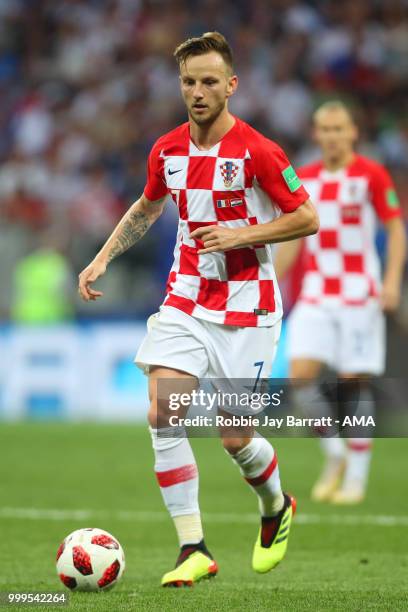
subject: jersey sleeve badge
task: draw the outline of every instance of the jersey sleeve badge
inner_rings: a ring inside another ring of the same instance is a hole
[[[301,183],[292,165],[290,165],[282,171],[282,175],[291,193],[295,192],[301,187]]]
[[[386,192],[386,200],[389,208],[394,209],[400,208],[399,207],[399,199],[395,189],[391,188],[388,188]]]

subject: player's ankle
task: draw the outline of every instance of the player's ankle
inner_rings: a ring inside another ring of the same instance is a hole
[[[201,551],[209,554],[209,552],[206,546],[204,539],[202,539],[198,542],[189,543],[183,544],[180,548],[181,552],[182,551],[188,548],[194,548]]]
[[[203,538],[200,542],[196,543],[189,543],[183,544],[180,548],[179,556],[176,563],[176,567],[185,561],[192,554],[196,552],[201,552],[205,555],[211,559],[213,559],[212,555],[208,549]]]
[[[276,495],[272,498],[259,498],[259,506],[262,517],[271,518],[275,517],[284,509],[285,505],[285,498],[282,492]]]
[[[180,548],[187,544],[192,546],[200,543],[203,539],[203,532],[201,520],[201,516],[199,512],[192,512],[191,514],[179,515],[173,517],[174,524],[177,532]]]

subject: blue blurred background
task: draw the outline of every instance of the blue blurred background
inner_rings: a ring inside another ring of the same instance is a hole
[[[105,294],[99,302],[85,305],[77,298],[76,275],[93,257],[122,214],[144,189],[146,156],[156,138],[186,118],[178,89],[178,72],[171,52],[184,39],[215,28],[225,34],[233,48],[241,87],[231,102],[231,110],[282,145],[296,166],[312,160],[318,153],[310,140],[310,115],[318,103],[339,96],[353,107],[361,129],[360,151],[385,163],[393,174],[406,216],[408,202],[408,0],[301,1],[295,0],[174,0],[0,0],[0,374],[0,418],[27,418],[125,419],[142,416],[146,405],[145,382],[131,362],[144,331],[144,319],[161,304],[175,239],[177,215],[171,202],[162,217],[143,240],[111,265],[109,272],[98,284]],[[400,310],[389,322],[389,373],[404,374],[403,354],[407,346],[408,314],[408,282],[405,278],[403,301]],[[299,281],[296,274],[282,285],[287,311],[291,308]],[[275,370],[276,376],[285,374],[284,341]],[[379,231],[378,248],[384,253],[384,235]]]

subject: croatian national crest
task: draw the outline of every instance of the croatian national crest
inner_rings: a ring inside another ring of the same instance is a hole
[[[235,165],[232,161],[227,161],[220,165],[221,173],[222,177],[226,188],[230,188],[234,180],[237,175],[239,170],[239,166]]]

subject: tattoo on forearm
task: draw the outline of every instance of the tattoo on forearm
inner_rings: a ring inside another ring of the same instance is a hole
[[[149,228],[151,224],[146,214],[141,211],[133,211],[123,225],[109,253],[108,262],[110,262],[116,257],[124,252],[136,243],[136,242],[142,238]]]

